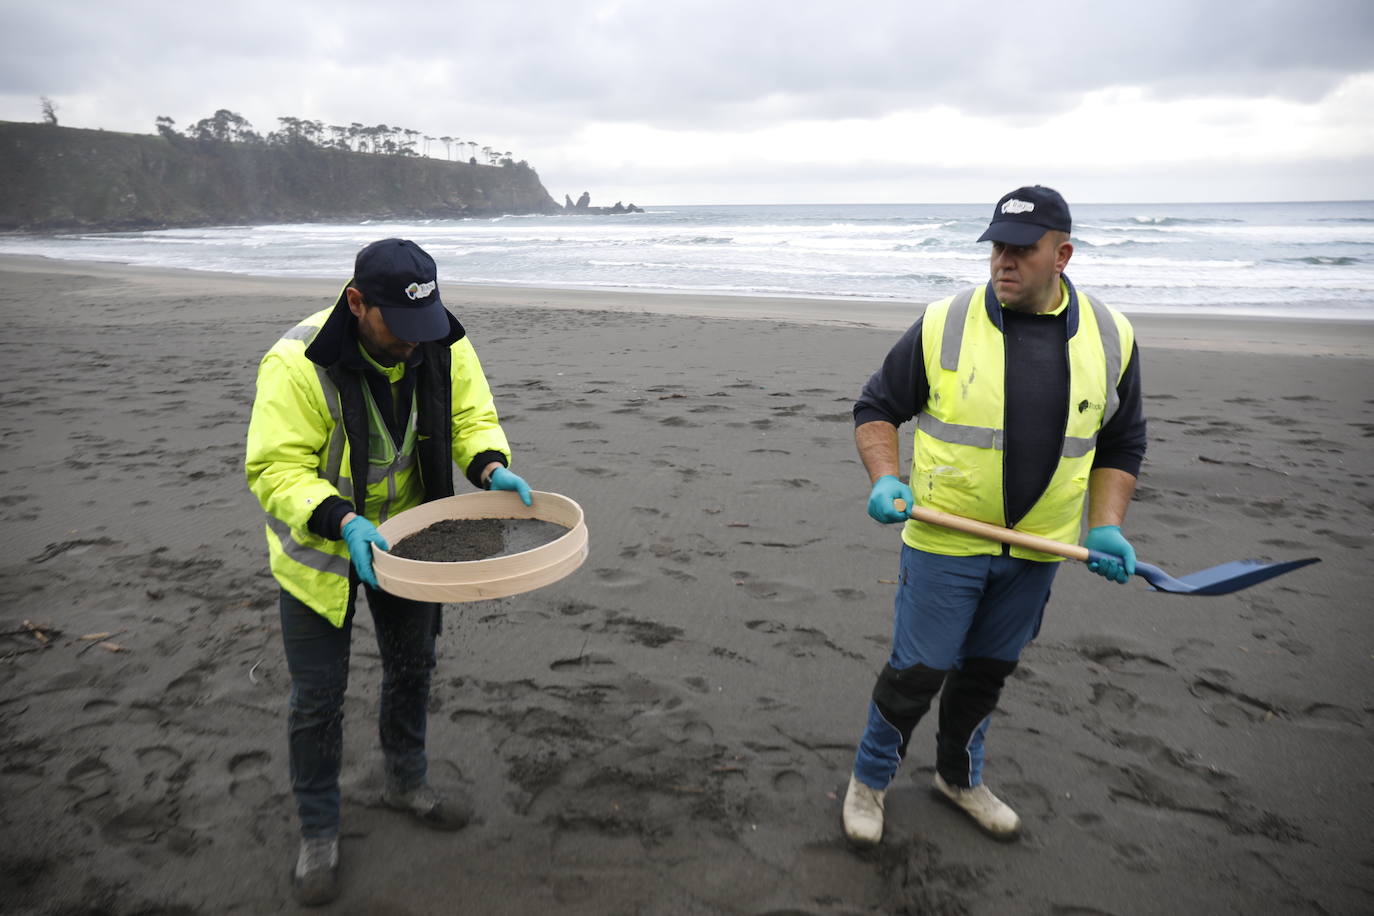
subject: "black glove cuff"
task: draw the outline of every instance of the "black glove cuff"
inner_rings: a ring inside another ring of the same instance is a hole
[[[341,526],[343,517],[355,510],[353,504],[337,496],[330,496],[313,513],[307,524],[308,530],[320,537],[336,541],[342,538]]]
[[[499,463],[504,467],[508,467],[507,457],[501,452],[493,450],[489,450],[480,453],[470,462],[466,470],[465,475],[472,485],[480,489],[489,489],[489,486],[485,486],[481,479],[482,473],[488,465],[494,461]]]

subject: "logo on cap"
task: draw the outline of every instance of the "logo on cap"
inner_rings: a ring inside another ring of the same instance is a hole
[[[1013,198],[1006,201],[1001,208],[1001,213],[1005,215],[1010,214],[1026,213],[1033,212],[1035,208],[1035,203]]]
[[[434,292],[437,286],[437,281],[430,281],[423,284],[413,282],[405,288],[404,292],[409,299],[414,300],[425,298]]]

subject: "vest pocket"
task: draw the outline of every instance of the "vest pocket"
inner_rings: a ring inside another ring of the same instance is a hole
[[[963,514],[960,510],[967,510],[977,503],[976,479],[968,471],[952,465],[938,465],[917,471],[912,487],[917,503],[957,514]]]

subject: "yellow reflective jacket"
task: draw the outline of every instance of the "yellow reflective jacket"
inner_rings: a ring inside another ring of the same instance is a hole
[[[1003,488],[1005,373],[1004,335],[988,316],[985,284],[928,306],[923,319],[921,337],[930,396],[917,418],[910,484],[916,503],[1005,527]],[[1044,493],[1018,523],[1015,529],[1069,543],[1077,543],[1098,432],[1119,406],[1117,389],[1133,348],[1133,329],[1124,316],[1079,292],[1076,331],[1068,340],[1069,396],[1068,420],[1058,465]],[[912,519],[904,525],[903,541],[914,548],[945,555],[966,556],[1000,553],[999,543]],[[1059,557],[1013,546],[1011,555],[1041,561],[1059,561]]]
[[[416,503],[453,495],[453,464],[465,470],[483,452],[499,453],[509,464],[510,451],[477,356],[461,325],[450,316],[452,331],[447,339],[419,345],[423,358],[416,371],[413,451],[395,450],[382,462],[370,461],[370,396],[360,374],[339,364],[343,348],[357,346],[343,296],[333,307],[311,315],[277,341],[261,360],[247,439],[245,466],[248,484],[267,514],[266,531],[271,571],[282,588],[339,627],[346,616],[352,570],[346,543],[312,533],[307,526],[313,513],[331,496],[351,501],[357,513],[376,523]]]

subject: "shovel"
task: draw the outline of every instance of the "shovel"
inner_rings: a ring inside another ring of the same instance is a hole
[[[1155,591],[1203,596],[1229,594],[1305,566],[1319,562],[1319,557],[1276,563],[1267,563],[1256,560],[1233,561],[1177,578],[1150,564],[1137,561],[1135,574],[1144,578]],[[1086,563],[1096,559],[1106,559],[1105,555],[1089,549],[919,506],[913,506],[906,514],[920,521],[972,534],[995,541],[1020,546]],[[896,500],[893,504],[900,510],[905,510],[904,501]]]

